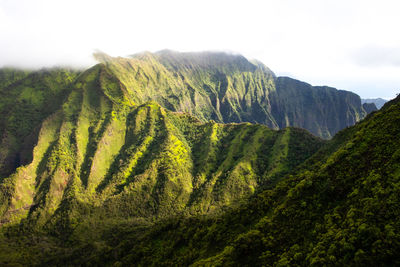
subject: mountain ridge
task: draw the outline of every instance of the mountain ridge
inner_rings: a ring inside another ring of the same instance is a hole
[[[167,51],[163,51],[153,54],[149,52],[133,55],[130,59],[106,57],[105,63],[108,67],[128,89],[133,91],[142,98],[135,101],[154,100],[170,110],[189,112],[204,121],[211,119],[221,122],[242,122],[261,123],[276,129],[288,126],[294,126],[307,129],[316,135],[325,138],[330,138],[340,129],[353,125],[367,114],[356,94],[345,91],[327,87],[314,87],[310,85],[293,79],[278,77],[262,63],[253,64],[241,55],[231,55],[220,52],[182,53]],[[287,99],[289,94],[301,95],[304,90],[312,90],[314,95],[310,103],[303,99],[298,103],[289,101],[296,99]],[[133,73],[138,77],[144,77],[147,83],[141,84],[133,83],[124,73]],[[315,125],[307,124],[304,119],[312,113],[323,114],[321,118],[314,116]],[[277,102],[288,101],[287,107],[282,110],[277,107]],[[328,120],[334,118],[328,112],[334,114],[341,113],[338,120],[333,123]],[[167,90],[162,90],[155,88],[154,84]],[[293,109],[300,105],[303,107],[299,110]],[[303,121],[297,119],[300,115]],[[281,117],[277,123],[276,117]],[[321,99],[327,103],[320,103]]]

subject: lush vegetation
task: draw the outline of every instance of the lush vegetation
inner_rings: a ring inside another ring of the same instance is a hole
[[[275,186],[260,191],[248,199],[217,213],[192,216],[176,216],[151,223],[133,219],[111,223],[104,223],[95,237],[87,232],[90,228],[68,237],[68,245],[61,246],[50,236],[40,236],[29,243],[19,252],[29,251],[26,256],[37,260],[36,255],[45,248],[46,254],[41,260],[48,264],[101,264],[153,266],[190,265],[198,266],[209,265],[217,266],[228,265],[253,266],[332,265],[347,266],[374,265],[397,266],[400,260],[398,254],[400,243],[399,207],[400,143],[397,137],[400,132],[400,99],[396,99],[361,123],[340,133],[295,172],[288,175]],[[12,235],[12,231],[23,231],[23,229],[10,228],[7,234]],[[10,238],[12,246],[19,246]]]
[[[214,121],[253,121],[267,124],[284,120],[287,126],[292,121],[314,121],[321,136],[328,137],[342,126],[332,119],[333,129],[318,123],[319,119],[338,116],[348,126],[366,115],[357,96],[330,88],[315,88],[303,83],[299,88],[307,94],[300,97],[295,80],[278,79],[262,64],[249,62],[244,57],[215,54],[181,54],[165,51],[157,54],[142,54],[126,59],[97,55],[103,62],[83,72],[57,69],[34,72],[5,71],[0,103],[3,116],[0,120],[2,138],[0,158],[0,265],[139,265],[143,266],[176,265],[238,265],[242,266],[333,265],[398,265],[399,235],[399,166],[400,99],[394,100],[355,125],[340,132],[330,141],[325,141],[301,129],[289,127],[281,130],[273,130],[261,124],[241,123],[222,124]],[[316,117],[305,106],[322,111],[314,106],[316,100],[339,103],[330,110],[326,108]],[[281,108],[287,115],[273,116],[273,110]],[[223,98],[211,100],[212,93]]]
[[[75,79],[78,73],[77,71],[57,69],[45,70],[30,73],[24,71],[9,69],[4,69],[0,71],[0,173],[0,179],[9,175],[14,172],[16,167],[29,163],[32,159],[30,154],[42,122],[59,108],[70,90],[69,86]]]

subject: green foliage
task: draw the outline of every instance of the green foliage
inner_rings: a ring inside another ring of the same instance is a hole
[[[74,80],[78,73],[74,71],[58,69],[53,69],[29,73],[20,71],[1,70],[0,75],[4,80],[0,79],[4,87],[0,87],[0,125],[0,179],[8,176],[14,172],[16,168],[23,164],[27,164],[31,159],[30,153],[36,141],[40,126],[44,119],[54,113],[62,105],[66,95],[71,91],[70,85]],[[4,74],[11,71],[7,76]]]
[[[220,214],[160,221],[143,235],[139,236],[133,233],[124,233],[125,238],[115,248],[99,257],[99,261],[114,262],[113,253],[118,253],[117,259],[124,264],[151,265],[192,265],[197,266],[212,265],[221,266],[230,265],[251,266],[260,265],[273,266],[302,265],[336,265],[345,266],[376,265],[395,266],[399,264],[400,226],[397,219],[400,211],[399,200],[399,180],[400,176],[399,153],[400,142],[397,137],[400,132],[400,99],[396,99],[382,109],[354,127],[343,131],[303,165],[296,173],[289,175],[274,187],[260,192],[238,207],[229,209]]]

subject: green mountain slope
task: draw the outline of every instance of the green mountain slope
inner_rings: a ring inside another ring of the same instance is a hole
[[[287,175],[275,186],[257,193],[253,196],[221,212],[198,216],[187,216],[182,214],[151,223],[127,217],[112,220],[109,209],[101,215],[93,206],[85,205],[71,198],[63,203],[66,221],[58,220],[59,228],[50,227],[43,232],[35,232],[28,226],[3,228],[0,259],[2,263],[31,263],[57,265],[67,264],[161,266],[183,265],[204,266],[246,265],[250,266],[325,265],[357,266],[362,265],[380,265],[395,266],[399,264],[400,226],[397,219],[400,211],[398,186],[400,170],[399,159],[400,144],[398,139],[400,114],[400,98],[392,101],[360,123],[339,133],[301,166],[295,173]],[[61,223],[73,225],[68,233]],[[151,110],[151,103],[138,109]],[[247,127],[243,124],[226,126]],[[175,116],[193,117],[171,113]],[[110,206],[104,205],[101,210]],[[205,127],[209,124],[199,124]],[[62,242],[57,238],[64,238]]]
[[[30,73],[22,71],[10,69],[2,69],[0,72],[0,164],[0,178],[5,177],[14,172],[16,167],[26,164],[31,160],[30,152],[37,137],[38,128],[44,119],[58,109],[62,103],[64,97],[70,90],[68,87],[75,79],[78,73],[73,71],[59,69],[43,70]]]
[[[30,71],[23,70],[7,67],[9,68],[1,68],[0,71],[0,90],[4,89],[5,88],[11,84],[26,77],[28,74],[29,76]]]
[[[323,144],[321,140],[301,130],[289,128],[281,131],[273,131],[263,125],[202,123],[193,117],[182,113],[174,113],[164,109],[154,102],[141,105],[130,105],[125,98],[122,85],[109,74],[103,65],[98,65],[84,73],[78,78],[62,107],[43,122],[38,134],[37,142],[33,149],[32,162],[20,168],[11,176],[3,180],[0,191],[2,198],[1,206],[3,222],[17,222],[22,218],[33,220],[35,225],[43,225],[54,220],[65,220],[71,210],[68,206],[70,201],[90,206],[116,217],[163,217],[182,212],[191,213],[205,213],[226,205],[253,193],[259,184],[274,183],[278,176],[289,171],[309,157]]]
[[[99,233],[116,224],[138,222],[142,225],[146,225],[157,219],[180,215],[190,215],[221,212],[227,205],[237,205],[238,201],[252,195],[261,185],[266,186],[275,184],[281,176],[291,171],[317,151],[325,142],[303,130],[293,128],[277,131],[262,125],[253,125],[248,123],[232,124],[219,124],[212,121],[205,123],[187,114],[168,111],[153,101],[138,105],[132,103],[123,84],[111,74],[105,65],[99,64],[79,75],[71,85],[63,72],[39,73],[52,81],[56,77],[62,77],[56,87],[39,86],[40,90],[26,86],[12,88],[17,95],[25,95],[17,90],[33,90],[28,103],[34,102],[39,111],[43,108],[42,116],[52,112],[39,123],[39,118],[27,121],[23,113],[20,119],[31,127],[39,124],[31,142],[31,150],[19,150],[17,155],[28,155],[30,159],[9,176],[1,179],[0,188],[0,225],[6,227],[3,231],[18,231],[19,249],[24,248],[24,233],[46,239],[49,234],[61,239],[80,240],[95,240]],[[23,262],[40,260],[28,249],[21,253],[14,251],[11,240],[0,255],[0,263],[5,264],[15,257]],[[49,91],[53,88],[60,88],[60,97],[51,104],[42,99],[41,87]],[[30,135],[24,127],[17,127],[13,133],[23,138]],[[28,77],[23,84],[30,84],[33,76]],[[21,112],[10,109],[12,115]],[[52,249],[57,247],[49,240]],[[11,131],[7,124],[6,131]]]
[[[307,161],[297,173],[287,176],[274,188],[260,192],[239,207],[228,210],[224,215],[185,218],[163,221],[151,227],[144,233],[121,226],[114,228],[120,234],[108,239],[106,244],[97,250],[86,245],[87,252],[69,252],[81,259],[88,255],[92,255],[90,262],[119,262],[123,264],[147,265],[240,266],[318,266],[322,265],[347,266],[397,266],[400,260],[398,252],[400,247],[400,225],[398,219],[400,211],[399,200],[400,166],[399,162],[400,144],[398,137],[400,133],[400,98],[398,97],[357,125],[341,132],[315,155]],[[61,262],[67,258],[61,260],[56,257],[54,262]]]

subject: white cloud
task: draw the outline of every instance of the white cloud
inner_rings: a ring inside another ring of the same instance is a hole
[[[353,55],[355,62],[361,66],[372,67],[376,67],[396,66],[400,67],[400,46],[396,47],[383,46],[377,45],[367,45],[369,46],[362,47],[354,51]]]
[[[162,1],[149,0],[145,1],[130,1],[116,0],[112,1],[44,0],[0,0],[0,66],[12,64],[33,67],[58,65],[60,64],[89,65],[94,63],[90,56],[94,49],[99,49],[113,55],[127,55],[146,50],[155,51],[167,48],[180,51],[221,50],[235,51],[262,61],[277,73],[291,73],[298,78],[314,84],[323,83],[355,91],[363,96],[372,96],[370,91],[376,87],[365,83],[373,75],[374,83],[379,82],[394,94],[394,89],[400,84],[399,69],[394,64],[390,67],[395,70],[387,72],[376,63],[380,56],[375,55],[375,64],[370,55],[361,53],[366,46],[373,44],[378,47],[391,47],[396,54],[400,45],[400,37],[397,33],[397,29],[400,24],[400,17],[397,13],[400,8],[398,1],[390,0],[371,1],[351,0],[308,0],[230,1],[224,0],[186,1],[182,0]],[[374,91],[374,96],[379,96],[379,92]],[[372,64],[359,64],[364,61]],[[356,57],[354,51],[360,51]],[[391,52],[385,56],[390,58]]]

